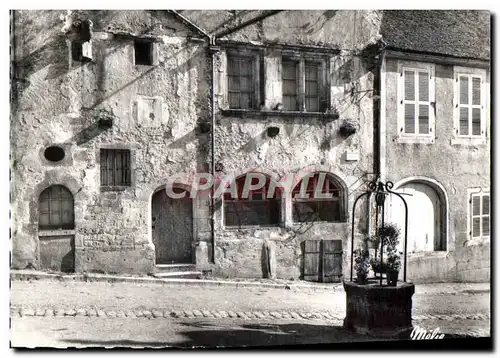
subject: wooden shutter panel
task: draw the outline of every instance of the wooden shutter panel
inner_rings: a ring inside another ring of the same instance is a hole
[[[460,107],[459,114],[459,134],[462,135],[468,135],[469,133],[469,108],[467,107]]]
[[[407,100],[413,101],[416,99],[415,96],[415,72],[413,71],[406,71],[408,70],[404,71],[404,99]]]
[[[472,108],[472,135],[480,135],[481,133],[481,109],[477,108]]]
[[[472,104],[475,105],[481,105],[481,78],[479,77],[472,77]]]
[[[482,207],[482,215],[490,215],[490,199],[489,195],[484,195],[482,199],[483,200]]]
[[[404,128],[405,128],[404,132],[407,133],[415,133],[415,104],[405,104],[404,107]]]
[[[322,269],[323,275],[322,282],[340,282],[342,275],[342,240],[323,240],[322,243],[323,244],[322,251],[322,262],[323,266]]]
[[[459,104],[463,104],[468,105],[469,103],[469,78],[465,76],[460,76],[459,81]]]
[[[419,86],[418,93],[419,97],[419,101],[429,102],[429,74],[426,72],[419,72],[418,74]]]
[[[429,132],[429,105],[425,104],[423,105],[419,105],[419,121],[418,119],[419,134],[428,134]]]
[[[321,240],[307,240],[303,242],[304,248],[304,254],[303,279],[309,281],[319,281],[320,276],[319,273],[319,268],[320,248]]]

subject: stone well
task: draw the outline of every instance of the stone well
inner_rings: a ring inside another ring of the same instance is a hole
[[[346,294],[346,316],[344,320],[344,327],[356,333],[371,335],[371,336],[385,338],[409,338],[412,330],[412,296],[415,290],[414,283],[400,283],[396,286],[381,286],[378,282],[370,283],[366,285],[360,285],[355,282],[348,281],[344,281],[344,287]]]

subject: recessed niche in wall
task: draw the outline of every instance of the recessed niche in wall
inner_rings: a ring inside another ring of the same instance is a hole
[[[59,162],[65,158],[65,153],[64,149],[58,146],[50,146],[45,149],[44,153],[44,157],[49,161],[54,162]]]
[[[163,120],[163,102],[161,97],[150,97],[142,96],[137,98],[137,122],[142,126],[149,127],[153,127],[160,126]]]
[[[142,40],[137,39],[134,41],[134,45],[135,65],[153,65],[154,61],[153,54],[154,49],[153,45],[154,45],[152,41]]]

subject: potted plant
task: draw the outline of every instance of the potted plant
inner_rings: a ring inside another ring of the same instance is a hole
[[[390,249],[392,250],[388,250],[387,263],[387,285],[390,286],[396,286],[399,274],[399,272],[401,265],[401,258],[402,252],[397,253],[397,252],[398,251]]]
[[[356,272],[357,276],[357,283],[361,285],[367,284],[367,279],[369,268],[369,251],[362,249],[356,249],[354,252],[355,259],[355,263],[354,268]]]
[[[380,242],[379,236],[378,235],[374,235],[370,237],[368,237],[365,239],[367,246],[368,249],[375,249],[375,251],[378,247]]]
[[[389,223],[377,229],[377,237],[382,240],[383,245],[385,245],[388,247],[396,247],[398,243],[399,239],[400,231],[396,224]]]
[[[380,262],[380,259],[377,257],[370,259],[370,265],[376,276],[378,274],[383,274],[387,272],[387,267],[385,262]]]

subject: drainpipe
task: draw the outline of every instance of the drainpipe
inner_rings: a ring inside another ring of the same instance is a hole
[[[379,98],[380,107],[379,105],[378,128],[378,168],[379,180],[385,183],[387,179],[386,174],[386,114],[386,92],[385,88],[386,78],[386,57],[385,52],[382,52],[381,57],[379,71],[379,77],[378,92]]]
[[[220,48],[216,46],[215,41],[215,36],[210,36],[209,50],[211,54],[212,67],[211,100],[211,116],[212,114],[211,123],[211,174],[214,181],[215,179],[215,126],[216,122],[215,117],[215,78],[216,74],[215,63],[215,59],[216,53],[220,52]],[[212,255],[211,262],[215,265],[215,247],[216,243],[215,218],[215,185],[212,185],[211,196],[211,227],[212,249]]]

